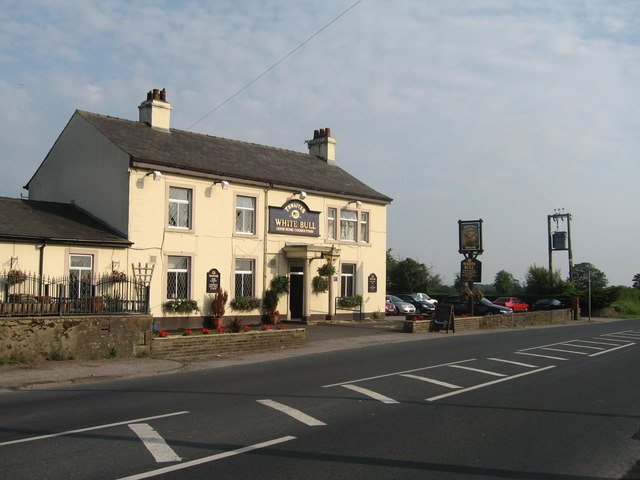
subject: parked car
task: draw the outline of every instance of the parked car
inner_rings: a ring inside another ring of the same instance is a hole
[[[394,304],[390,301],[388,297],[387,297],[385,301],[385,315],[395,315],[397,314],[397,310]]]
[[[501,305],[497,305],[485,298],[476,299],[474,303],[474,315],[481,316],[499,314],[513,314],[513,309]],[[469,301],[459,296],[448,296],[439,304],[445,306],[454,306],[454,315],[458,316],[471,314],[469,307]]]
[[[557,299],[550,298],[552,299],[542,299],[535,302],[533,306],[533,310],[549,310],[567,308],[564,303]]]
[[[499,305],[505,306],[511,308],[515,312],[526,312],[529,308],[528,304],[517,297],[500,297],[492,301],[494,304]]]
[[[417,313],[433,313],[435,310],[435,305],[430,301],[426,300],[426,294],[418,293],[402,293],[395,296],[406,302],[410,303],[414,305]]]
[[[393,304],[396,309],[396,314],[409,314],[417,312],[415,306],[410,303],[406,302],[395,296],[391,295],[387,295],[386,298]]]

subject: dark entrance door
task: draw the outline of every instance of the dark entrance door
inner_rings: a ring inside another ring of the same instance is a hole
[[[303,315],[304,278],[303,271],[303,267],[291,266],[290,269],[290,284],[289,303],[289,307],[291,314],[291,318],[301,319]]]

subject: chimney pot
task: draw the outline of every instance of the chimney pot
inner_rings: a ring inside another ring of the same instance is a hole
[[[314,130],[314,137],[312,138],[317,139],[319,138],[319,130],[315,129],[317,130]]]
[[[167,102],[166,101],[166,90],[164,87],[160,92],[160,100]]]
[[[326,130],[325,131],[326,137],[330,137],[331,135],[330,128],[328,127],[324,129]]]

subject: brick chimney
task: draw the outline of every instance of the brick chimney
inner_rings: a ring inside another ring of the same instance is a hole
[[[335,151],[336,140],[331,137],[330,128],[323,128],[325,129],[314,130],[314,135],[313,139],[307,141],[309,150],[309,154],[319,157],[331,165],[334,165],[336,160]]]
[[[155,89],[147,93],[147,99],[139,105],[139,121],[147,124],[155,129],[168,132],[170,131],[170,113],[172,109],[171,105],[166,100],[166,93],[165,89],[160,90]]]

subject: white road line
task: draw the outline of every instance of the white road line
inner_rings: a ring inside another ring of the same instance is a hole
[[[622,345],[620,346],[612,349],[601,352],[595,353],[588,356],[592,357],[597,356],[617,350],[628,347],[636,344],[632,343],[628,343],[630,344]]]
[[[141,422],[168,417],[190,413],[189,411],[180,411],[173,413],[136,419],[114,423],[79,429],[44,435],[34,437],[30,437],[18,440],[4,442],[0,443],[0,446],[8,445],[51,438],[95,430],[117,426],[126,425],[130,423]]]
[[[257,400],[257,402],[266,406],[270,407],[288,415],[301,422],[309,426],[323,426],[327,424],[310,416],[296,409],[275,401],[268,399],[264,399],[262,400]]]
[[[586,352],[582,352],[570,350],[556,348],[548,347],[541,347],[542,350],[548,350],[562,352],[580,355],[587,355],[587,353]]]
[[[480,369],[466,366],[458,365],[447,365],[448,367],[462,369],[466,370],[473,371],[489,375],[499,377],[508,377],[506,376],[508,375],[495,372]]]
[[[182,460],[171,448],[160,435],[159,433],[146,423],[128,424],[128,426],[140,439],[158,463],[167,462],[177,462]]]
[[[392,376],[401,375],[406,373],[410,373],[425,370],[437,368],[444,366],[462,363],[471,362],[477,359],[468,359],[459,361],[425,367],[422,367],[414,369],[396,372],[369,377],[346,381],[338,383],[323,386],[322,388],[326,388],[338,386],[342,386],[346,384],[350,384]]]
[[[620,345],[620,343],[611,343],[600,341],[594,341],[584,340],[580,340],[580,342],[586,343],[590,343],[602,345],[615,346]]]
[[[120,478],[119,480],[139,480],[153,477],[167,473],[177,471],[210,462],[226,458],[259,449],[282,443],[296,439],[294,436],[287,436],[265,442],[214,455],[191,461],[150,471],[135,475]]]
[[[386,404],[396,404],[401,403],[389,397],[387,397],[371,390],[360,387],[353,385],[347,384],[343,384],[342,387],[361,393],[371,398],[382,402]]]
[[[509,360],[496,358],[488,358],[488,360],[507,363],[530,368],[538,368],[539,366]]]
[[[616,333],[604,334],[608,337],[618,337],[627,338],[640,339],[640,334],[636,334],[633,332],[620,332]]]
[[[454,389],[458,389],[463,387],[449,383],[429,378],[410,374],[402,374],[400,376],[418,380],[434,384],[448,388]]]
[[[552,365],[535,370],[528,371],[523,373],[508,377],[498,379],[488,382],[463,389],[450,392],[436,396],[425,399],[427,401],[434,401],[451,396],[482,388],[488,386],[507,381],[524,376],[533,374],[541,372],[556,367]]]
[[[546,355],[530,353],[531,352],[522,351],[518,351],[513,353],[518,354],[525,355],[544,358],[558,360],[564,361],[568,361],[568,359],[564,358]]]
[[[598,347],[583,345],[578,345],[571,343],[564,344],[570,347],[584,348],[585,349],[597,350],[602,351],[600,350],[605,350],[607,349],[602,347]]]
[[[611,334],[604,334],[599,337],[607,337],[604,340],[615,342],[619,342],[617,343],[619,344],[623,342],[628,342],[628,340],[624,340],[615,338],[608,338],[608,336]]]

